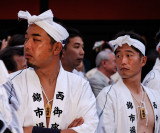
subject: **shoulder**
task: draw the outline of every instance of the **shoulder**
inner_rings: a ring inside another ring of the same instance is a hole
[[[98,70],[87,80],[92,81],[100,81],[101,83],[101,80],[105,77],[103,76],[102,75]]]
[[[118,93],[119,93],[117,88],[115,83],[114,85],[113,83],[113,85],[109,85],[109,86],[103,88],[102,90],[98,95],[96,99],[98,100],[96,101],[101,101],[101,102],[106,100],[106,98],[114,101],[116,98]]]
[[[26,69],[20,70],[10,74],[10,79],[13,80],[21,78],[25,78],[25,74],[30,71],[34,71],[33,68],[28,68]]]
[[[70,72],[64,70],[65,74],[66,74],[66,78],[68,82],[69,83],[73,85],[76,85],[74,84],[78,85],[89,84],[89,82],[85,79],[78,75],[74,73]]]
[[[158,70],[154,69],[150,71],[145,77],[143,81],[143,84],[147,84],[147,83],[155,81],[157,79],[159,79],[160,81],[160,72],[159,74]]]

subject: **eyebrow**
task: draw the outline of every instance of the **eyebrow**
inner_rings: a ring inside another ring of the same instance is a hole
[[[39,34],[30,34],[33,36],[42,36]],[[28,35],[26,31],[25,35]]]
[[[125,52],[131,53],[135,53],[133,51],[129,50],[125,50]],[[116,54],[120,52],[118,49],[116,52]]]

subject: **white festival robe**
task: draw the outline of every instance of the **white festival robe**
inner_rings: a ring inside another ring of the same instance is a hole
[[[71,128],[74,130],[79,133],[94,133],[96,129],[98,123],[98,119],[96,105],[96,100],[89,84],[89,82],[79,76],[76,75],[72,73],[65,71],[61,66],[57,81],[55,91],[52,107],[51,115],[50,119],[49,128],[67,129],[67,128],[75,118],[83,117],[84,121],[85,122],[81,125],[76,127]],[[19,113],[21,120],[21,121],[24,127],[31,126],[35,126],[46,127],[46,119],[44,103],[41,86],[40,81],[38,77],[33,68],[30,68],[26,69],[22,70],[24,71],[19,71],[11,75],[12,79],[12,81],[17,92],[21,97],[22,99],[22,105],[20,111],[19,109]]]
[[[97,108],[100,121],[99,122],[96,133],[137,133],[137,125],[136,110],[132,96],[129,90],[123,82],[121,78],[117,83],[111,86],[105,87],[99,94],[97,98]],[[156,100],[157,96],[154,92],[154,90],[151,90],[143,86],[144,89],[150,100],[154,112],[155,120],[155,132],[153,133],[159,133],[160,110],[159,101],[157,98]]]
[[[143,81],[144,86],[145,86],[152,89],[157,90],[159,93],[160,95],[160,59],[158,58],[157,57],[155,64],[153,68],[146,76]]]

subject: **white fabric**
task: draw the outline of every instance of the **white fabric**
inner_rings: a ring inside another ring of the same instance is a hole
[[[160,96],[160,59],[158,58],[157,57],[155,64],[153,68],[145,77],[143,81],[144,86],[146,86],[150,88],[158,91]]]
[[[16,112],[19,107],[20,104],[19,99],[15,93],[15,91],[10,81],[8,72],[3,62],[3,61],[0,60],[0,120],[3,121],[4,125],[3,129],[0,130],[0,132],[4,132],[4,131],[7,127],[13,133],[21,133],[23,132],[22,127],[19,122],[18,115],[17,117],[17,112]]]
[[[156,49],[159,53],[159,50],[158,50],[160,46],[160,42],[159,42],[156,47]]]
[[[128,35],[124,35],[126,36],[121,36],[114,40],[108,42],[112,45],[114,45],[114,52],[118,47],[118,46],[122,47],[122,45],[127,43],[130,47],[131,45],[140,50],[143,55],[145,55],[145,47],[143,43],[137,40],[132,38]]]
[[[87,79],[91,78],[96,72],[97,71],[97,67],[96,67],[94,68],[93,68],[86,73],[86,75]]]
[[[28,21],[29,26],[31,24],[35,24],[42,28],[43,29],[52,37],[58,42],[62,42],[61,41],[66,39],[69,35],[66,29],[57,23],[53,21],[53,15],[51,10],[47,10],[49,11],[46,11],[43,13],[37,16],[35,15],[31,16],[31,15],[28,11],[24,12],[25,11],[19,11],[18,13],[18,17],[23,19],[27,19]]]
[[[129,90],[125,85],[122,80],[121,78],[117,83],[112,86],[105,87],[99,94],[97,98],[97,107],[98,113],[100,120],[99,125],[98,123],[97,133],[131,133],[130,129],[135,129],[135,132],[137,133],[137,124],[136,111],[133,99],[131,94]],[[155,92],[152,90],[150,90],[144,86],[143,87],[151,102],[155,117],[155,132],[153,133],[159,133],[158,131],[160,127],[159,128],[160,116],[160,112],[159,97],[156,92]],[[131,119],[129,116],[133,115],[135,119]],[[153,106],[156,104],[157,106],[157,108]],[[157,117],[158,115],[158,119],[156,119]]]
[[[8,78],[9,80],[9,75],[7,70],[2,60],[0,60],[0,85],[5,84],[3,83],[7,82]]]
[[[14,133],[21,133],[23,132],[22,125],[20,123],[19,116],[17,114],[17,110],[19,109],[20,103],[19,99],[16,93],[15,94],[15,89],[14,89],[12,84],[10,80],[9,79],[6,83],[1,86],[0,84],[0,111],[1,117],[0,119],[5,123],[6,129],[7,127]],[[3,117],[4,119],[1,118]]]
[[[93,50],[96,49],[96,48],[101,46],[105,41],[101,40],[103,41],[96,41],[93,47]]]
[[[72,128],[73,129],[77,132],[80,133],[94,133],[96,129],[98,122],[97,112],[96,107],[96,100],[88,82],[79,76],[76,75],[66,71],[61,67],[57,80],[54,97],[52,108],[52,113],[49,126],[54,126],[51,124],[59,124],[58,128],[61,129],[66,129],[72,121],[76,118],[83,117],[84,119],[84,123],[80,126]],[[21,119],[21,121],[24,127],[32,125],[34,126],[38,125],[39,127],[42,122],[44,127],[46,125],[46,121],[44,111],[44,105],[43,98],[41,102],[36,101],[36,104],[34,104],[33,97],[33,92],[36,94],[40,94],[42,99],[42,94],[41,85],[38,77],[34,70],[35,69],[29,68],[22,71],[20,71],[11,74],[12,80],[13,83],[16,89],[19,90],[19,94],[20,94],[23,102],[20,110],[19,111],[19,115]],[[43,110],[43,115],[40,120],[37,116],[37,118],[35,118],[35,112],[32,112],[38,108],[36,107],[38,107]],[[53,116],[53,111],[57,106],[62,112],[59,117],[57,114]],[[64,96],[64,98],[62,102],[61,100],[56,98],[57,96],[57,92],[63,92]]]
[[[87,79],[84,74],[83,72],[79,71],[78,71],[75,69],[73,69],[72,73],[73,73],[80,76],[85,79],[87,80]]]

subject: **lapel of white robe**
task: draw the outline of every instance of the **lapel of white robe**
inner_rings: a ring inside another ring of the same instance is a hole
[[[44,102],[43,98],[41,85],[38,77],[34,70],[32,70],[27,73],[28,74],[27,78],[27,83],[29,88],[28,89],[30,103],[32,104],[32,111],[33,121],[35,126],[46,127],[46,116],[45,111]],[[60,71],[57,80],[54,97],[52,107],[51,115],[50,119],[49,128],[56,128],[60,129],[60,127],[62,120],[62,116],[64,109],[65,100],[66,100],[65,96],[67,92],[67,83],[64,79],[66,73],[64,71],[62,67],[61,66]]]
[[[129,90],[123,82],[121,78],[116,85],[115,83],[115,86],[114,86],[117,90],[118,88],[120,92],[124,94],[121,95],[123,100],[125,104],[125,108],[123,109],[127,110],[124,112],[127,112],[126,116],[127,116],[126,118],[128,119],[126,119],[128,122],[127,121],[129,129],[128,127],[127,130],[128,130],[127,133],[136,133],[137,129],[137,121],[136,114],[136,110],[131,94]]]
[[[126,132],[131,133],[136,133],[137,131],[137,124],[136,109],[134,104],[133,99],[129,90],[123,82],[122,79],[120,79],[118,84],[115,84],[117,89],[123,93],[125,93],[121,96],[123,96],[123,99],[126,104],[125,108],[127,113],[127,120],[129,124],[129,131]],[[158,125],[159,116],[158,111],[159,107],[156,100],[154,95],[149,89],[144,86],[143,87],[144,89],[147,94],[152,105],[153,111],[154,111],[155,121],[155,133],[158,133],[159,128]]]
[[[159,127],[158,126],[158,119],[159,121],[158,117],[159,119],[158,110],[160,110],[160,107],[159,107],[157,102],[153,93],[151,93],[151,90],[150,90],[144,86],[143,87],[148,96],[152,106],[153,112],[154,110],[155,124],[155,133],[159,133],[157,132]]]

